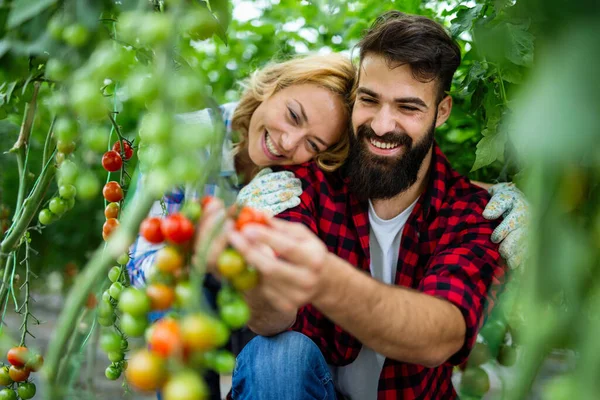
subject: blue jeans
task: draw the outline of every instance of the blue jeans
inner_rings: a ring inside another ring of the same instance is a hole
[[[306,400],[310,399],[321,400],[336,400],[336,393],[332,377],[328,366],[318,347],[306,336],[297,332],[288,331],[272,337],[257,336],[249,342],[238,356],[232,382],[232,396],[234,400]]]

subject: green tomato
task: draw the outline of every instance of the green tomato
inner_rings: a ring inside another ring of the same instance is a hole
[[[77,138],[78,134],[78,129],[77,124],[74,120],[70,118],[63,117],[58,119],[57,119],[54,125],[54,134],[57,140],[64,141],[73,141]]]
[[[196,222],[200,217],[202,213],[201,205],[197,202],[193,201],[186,201],[181,210],[181,213],[193,222]]]
[[[87,171],[77,178],[75,184],[77,192],[78,198],[85,200],[91,200],[95,198],[100,192],[100,183],[94,173]]]
[[[67,211],[68,206],[66,201],[59,197],[55,197],[50,200],[49,204],[49,208],[52,213],[59,216],[63,214]]]
[[[74,185],[68,184],[64,184],[66,185],[60,185],[59,190],[59,194],[62,199],[67,200],[74,198],[76,195],[76,189]]]
[[[112,298],[119,300],[119,298],[123,290],[123,285],[119,282],[113,282],[109,289],[109,292]]]
[[[9,388],[5,388],[1,390],[0,391],[0,400],[17,400],[17,394],[13,389]]]
[[[132,99],[140,106],[150,104],[159,96],[159,86],[158,81],[147,74],[141,73],[132,74],[127,80],[126,86]]]
[[[60,115],[66,113],[68,110],[69,99],[66,93],[62,91],[57,91],[54,93],[44,101],[45,104],[48,108],[53,114]]]
[[[3,366],[1,367],[0,368],[0,385],[5,386],[6,386],[10,385],[13,381],[9,374],[9,366]]]
[[[128,287],[121,294],[120,300],[118,306],[119,309],[124,313],[129,314],[136,317],[144,317],[150,310],[150,300],[146,294],[146,293],[136,288]]]
[[[51,59],[46,63],[45,70],[45,74],[47,78],[53,81],[61,82],[67,79],[69,75],[69,69],[67,65],[61,61],[57,59]]]
[[[72,161],[68,160],[64,160],[60,166],[58,170],[58,177],[59,185],[75,184],[76,180],[78,176],[78,166]]]
[[[110,380],[116,380],[120,377],[122,370],[116,366],[112,365],[111,365],[106,368],[105,373],[106,378]]]
[[[17,391],[19,396],[22,400],[26,400],[30,399],[34,397],[36,393],[36,387],[34,383],[30,382],[22,382],[21,384],[20,382]]]
[[[115,266],[111,268],[108,273],[109,280],[114,283],[118,281],[121,274],[121,268],[117,266]]]
[[[72,85],[70,92],[71,98],[70,97],[71,104],[77,114],[89,120],[98,120],[106,117],[108,113],[108,106],[100,90],[100,87],[92,81],[78,81]]]
[[[195,400],[208,398],[209,391],[207,385],[198,373],[190,371],[182,371],[172,376],[167,382],[162,389],[163,398],[166,400],[171,400],[175,399],[182,400]]]
[[[100,346],[105,353],[115,352],[119,352],[121,349],[121,343],[122,337],[117,332],[113,331],[109,331],[102,334],[100,338]]]
[[[67,205],[67,209],[70,210],[74,207],[75,203],[75,198],[71,198],[66,200]]]
[[[124,352],[125,351],[128,349],[128,341],[124,338],[122,338],[120,344],[120,350]]]
[[[107,151],[108,146],[108,142],[110,131],[107,127],[103,126],[92,126],[84,131],[82,137],[82,141],[84,145],[93,151],[99,153]]]
[[[98,319],[97,318],[99,324],[104,327],[109,327],[113,325],[115,323],[116,319],[116,315],[114,313],[109,317],[103,317],[99,316]]]
[[[236,358],[229,351],[223,350],[217,352],[213,361],[212,366],[215,371],[220,374],[231,374],[235,368]]]
[[[109,294],[108,290],[105,290],[102,295],[102,300],[110,305],[112,309],[112,306],[110,302],[111,298],[110,293]]]
[[[48,209],[42,209],[39,214],[38,217],[39,222],[43,225],[48,225],[55,221],[57,217]]]
[[[178,307],[184,308],[193,306],[193,292],[191,284],[189,281],[184,281],[177,284],[175,288],[176,303]]]
[[[77,144],[73,141],[64,141],[58,140],[57,143],[57,149],[59,153],[63,153],[65,155],[71,154],[75,149]]]
[[[103,300],[99,303],[98,308],[98,313],[99,317],[105,318],[109,318],[113,316],[114,314],[114,309],[110,301],[111,300],[105,300],[103,295]]]
[[[107,355],[109,360],[114,363],[118,362],[123,360],[125,355],[124,354],[122,351],[118,350],[119,351],[113,351],[108,353]]]
[[[216,320],[215,321],[214,325],[215,335],[215,341],[217,345],[217,347],[221,347],[226,345],[230,337],[230,332],[228,328],[222,321]]]
[[[78,47],[82,46],[87,42],[89,37],[89,33],[87,29],[82,25],[77,23],[65,27],[62,33],[62,37],[65,42],[70,45],[74,47]]]
[[[148,13],[144,15],[142,20],[137,22],[137,28],[139,31],[139,37],[140,41],[146,44],[151,45],[159,44],[165,41],[168,37],[170,33],[172,25],[172,22],[168,14],[160,13]]]
[[[242,300],[237,300],[222,306],[219,310],[219,314],[224,323],[228,325],[231,329],[235,330],[240,329],[245,326],[250,318],[250,310],[246,303]]]
[[[47,28],[48,32],[53,39],[58,40],[62,40],[63,31],[65,26],[65,25],[60,15],[55,15],[48,23]]]
[[[127,265],[130,259],[128,253],[124,253],[116,259],[117,263],[121,265]]]
[[[172,122],[168,115],[156,113],[149,113],[143,116],[139,133],[141,139],[150,143],[159,143],[157,144],[165,143],[169,140],[172,126]]]
[[[120,319],[120,325],[122,332],[131,337],[139,337],[143,336],[147,326],[148,322],[145,316],[141,317],[135,317],[125,312]]]

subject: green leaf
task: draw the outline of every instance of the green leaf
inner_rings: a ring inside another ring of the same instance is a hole
[[[37,15],[52,5],[56,3],[56,0],[15,0],[9,16],[7,25],[8,29],[14,28]]]
[[[450,32],[453,37],[457,37],[459,35],[463,32],[471,29],[473,21],[479,17],[483,8],[483,4],[479,4],[472,8],[461,8],[457,13],[456,18],[451,21],[452,23],[450,30]]]
[[[506,56],[509,60],[518,65],[530,67],[533,63],[534,37],[531,33],[529,33],[523,25],[518,25],[507,23],[506,28],[508,32],[509,45],[507,49]]]
[[[229,26],[231,20],[231,16],[229,4],[229,0],[210,0],[210,6],[211,10],[219,22],[222,29],[216,34],[227,44],[227,39],[226,32]]]
[[[505,146],[507,140],[507,136],[503,132],[499,131],[494,134],[489,134],[486,128],[482,133],[484,136],[477,145],[476,155],[476,159],[471,171],[471,172],[491,164],[495,161],[503,159]]]
[[[523,79],[523,74],[522,69],[516,66],[512,68],[509,68],[511,67],[502,70],[502,79],[508,82],[515,84],[519,84],[523,83],[524,77]]]

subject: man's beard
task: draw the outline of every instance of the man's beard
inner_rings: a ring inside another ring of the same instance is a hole
[[[407,190],[417,181],[419,171],[425,157],[434,143],[435,123],[437,118],[434,118],[432,125],[424,138],[413,146],[413,139],[404,132],[389,132],[382,136],[376,135],[369,125],[365,124],[358,127],[357,131],[350,135],[350,150],[348,164],[349,189],[361,200],[374,199],[389,199]],[[382,156],[374,154],[368,149],[368,139],[374,139],[384,143],[398,143],[405,148],[404,153],[398,158],[391,156]]]

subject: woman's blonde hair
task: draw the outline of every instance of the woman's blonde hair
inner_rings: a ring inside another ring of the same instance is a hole
[[[242,171],[244,167],[252,171],[253,176],[257,168],[248,157],[248,134],[251,117],[261,103],[282,89],[293,85],[311,83],[327,89],[340,97],[344,105],[344,116],[349,123],[353,99],[353,91],[355,80],[355,70],[349,58],[339,54],[329,54],[327,55],[312,55],[295,58],[283,62],[270,64],[255,72],[243,85],[245,89],[232,118],[232,128],[240,134],[240,140],[236,147],[236,166]],[[349,133],[347,127],[345,134],[341,137],[340,141],[315,157],[316,161],[320,168],[326,171],[332,171],[340,167],[346,160],[349,150]]]

